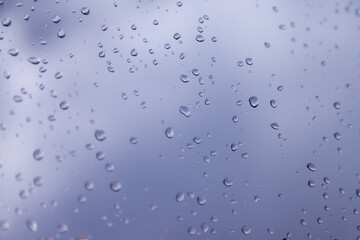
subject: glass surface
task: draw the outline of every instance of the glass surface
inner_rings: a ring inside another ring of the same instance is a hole
[[[0,1],[0,240],[41,239],[105,240],[132,239],[238,239],[360,239],[360,1],[282,1],[194,0],[174,1],[154,0],[120,1],[51,0],[17,1]]]

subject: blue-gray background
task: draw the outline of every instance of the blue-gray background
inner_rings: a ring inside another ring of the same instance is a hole
[[[153,0],[125,1],[45,0],[21,2],[6,0],[0,4],[0,20],[11,18],[11,26],[0,25],[0,239],[106,239],[283,239],[357,239],[360,234],[360,197],[356,192],[360,187],[360,1],[337,1],[193,0],[175,1]],[[97,128],[106,131],[105,141],[97,141],[94,134]],[[247,100],[254,95],[259,99],[259,106],[253,109]],[[122,188],[117,193],[108,186],[113,181],[121,182]],[[33,152],[39,148],[45,156],[39,162],[33,158]],[[192,114],[188,118],[179,112],[179,106],[187,106]],[[165,130],[171,126],[174,131],[173,139],[166,137]],[[90,181],[95,185],[91,191],[85,190],[84,183]],[[230,178],[234,184],[227,188],[223,183],[224,178]],[[186,195],[180,204],[175,197],[180,191]],[[68,231],[59,233],[58,224],[66,224]],[[100,151],[106,154],[105,159],[99,161],[95,154]],[[206,204],[198,205],[197,196],[205,196]],[[43,186],[35,186],[33,179],[40,176]],[[241,230],[245,224],[252,229],[247,236]],[[36,56],[41,62],[34,65],[27,60]],[[37,229],[26,226],[31,219],[37,223]],[[306,167],[311,162],[317,167],[314,173]],[[69,104],[67,111],[60,108],[62,100]],[[17,57],[7,53],[11,49],[18,49]],[[83,6],[90,9],[88,16],[81,13]],[[63,28],[66,37],[60,39],[57,34]],[[315,180],[316,187],[308,187],[308,180]],[[86,196],[87,202],[79,203],[78,196]],[[185,83],[179,78],[184,73],[189,81]],[[198,42],[196,38],[200,33],[206,41]],[[116,168],[111,172],[106,170],[110,163]],[[57,23],[51,21],[56,15],[62,19]],[[278,130],[271,128],[272,122],[280,125]],[[235,152],[230,149],[233,143],[239,145]],[[199,77],[193,74],[191,69],[199,69]],[[276,100],[276,109],[269,104],[272,99]],[[196,137],[202,138],[199,145],[192,140]],[[200,226],[205,223],[210,231],[204,231]],[[138,56],[131,56],[131,49],[136,49]],[[252,65],[246,64],[245,58],[252,58]],[[14,101],[14,96],[21,96],[22,102]],[[339,141],[334,136],[335,132],[342,134]],[[181,39],[174,39],[174,33],[180,33]],[[334,106],[335,101],[342,105],[338,110]],[[328,185],[323,181],[324,177],[331,179]],[[136,137],[137,144],[132,144],[130,139]]]

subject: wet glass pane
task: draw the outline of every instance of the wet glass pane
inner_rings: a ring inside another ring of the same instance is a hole
[[[298,1],[224,0],[175,1],[153,0],[123,1],[48,0],[18,1],[2,0],[0,7],[0,240],[33,239],[111,240],[126,239],[330,239],[360,239],[360,1]]]

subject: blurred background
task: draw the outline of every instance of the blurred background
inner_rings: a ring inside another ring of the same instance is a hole
[[[37,239],[107,240],[128,239],[355,239],[360,238],[360,1],[354,1],[215,0],[183,1],[143,0],[134,1],[56,0],[13,1],[2,0],[0,7],[0,240]]]

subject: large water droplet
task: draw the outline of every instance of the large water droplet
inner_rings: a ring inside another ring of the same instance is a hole
[[[224,178],[223,183],[226,187],[229,187],[233,185],[233,182],[229,177],[225,177],[227,178]]]
[[[11,25],[12,21],[9,17],[7,17],[2,20],[2,24],[3,26],[8,27]]]
[[[104,130],[98,129],[96,130],[95,131],[95,138],[99,141],[103,141],[105,140],[107,136]]]
[[[205,41],[205,37],[204,39],[203,35],[200,34],[196,36],[196,41],[200,42],[204,42]]]
[[[165,135],[169,138],[173,138],[174,134],[174,131],[172,127],[168,127],[165,131]]]
[[[81,9],[81,13],[84,15],[89,15],[90,11],[91,10],[87,7],[84,7]]]
[[[243,233],[243,234],[247,235],[251,233],[251,229],[252,230],[250,226],[246,225],[244,225],[244,227],[243,225],[241,229]]]
[[[316,169],[315,165],[313,163],[309,163],[308,162],[307,167],[309,170],[314,172]]]
[[[181,75],[180,76],[180,80],[185,83],[189,82],[189,77],[187,75],[183,74]]]
[[[66,224],[62,223],[58,225],[57,228],[58,232],[60,233],[64,233],[68,231],[68,226]]]
[[[57,33],[57,35],[59,38],[63,38],[67,35],[65,35],[65,30],[64,29],[60,29]]]
[[[120,191],[122,187],[121,183],[117,181],[114,181],[110,183],[110,189],[115,192],[116,192]]]
[[[38,161],[42,160],[44,156],[44,154],[41,149],[36,149],[33,153],[33,158]]]
[[[255,96],[253,96],[249,98],[249,102],[252,107],[255,108],[259,105],[259,101],[257,97]]]
[[[56,15],[56,16],[53,17],[52,20],[53,23],[58,23],[62,20],[61,19],[60,17]]]
[[[188,107],[184,106],[180,106],[179,108],[180,114],[181,112],[184,116],[188,117],[192,114],[191,113]]]
[[[276,122],[271,124],[271,128],[273,128],[275,130],[279,130],[280,127]]]
[[[8,50],[8,54],[12,56],[17,56],[19,52],[18,49],[14,48]]]
[[[204,205],[206,202],[206,198],[205,197],[200,195],[200,196],[197,197],[197,201],[199,205]]]
[[[181,202],[184,200],[185,196],[184,192],[179,192],[178,194],[177,192],[175,199],[176,197],[176,201],[180,203]]]
[[[37,57],[29,57],[27,60],[32,64],[36,65],[40,63],[40,59]]]

